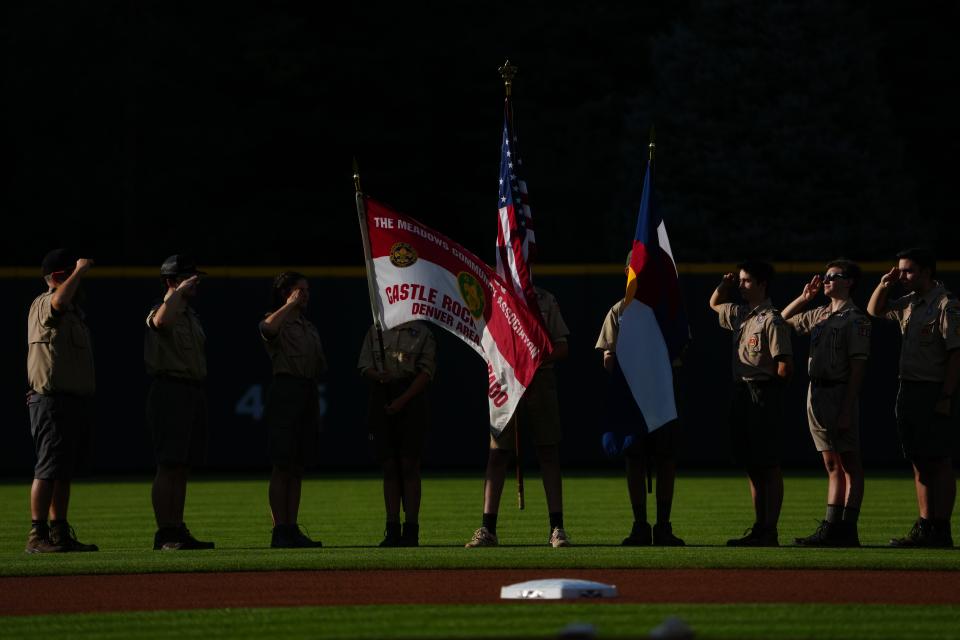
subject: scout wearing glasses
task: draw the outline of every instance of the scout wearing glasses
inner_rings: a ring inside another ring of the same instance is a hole
[[[950,522],[956,494],[956,481],[951,459],[960,413],[960,401],[957,390],[960,377],[960,303],[936,278],[936,261],[930,250],[915,248],[897,254],[898,265],[885,274],[871,296],[867,309],[872,316],[898,322],[902,336],[899,374],[900,384],[896,402],[897,425],[904,456],[911,461],[915,472],[915,488],[918,500],[919,516],[910,532],[905,537],[892,539],[890,545],[896,547],[953,547]],[[907,295],[888,302],[889,292],[898,283]]]
[[[857,521],[863,496],[864,480],[859,441],[859,395],[870,350],[871,320],[851,301],[851,294],[860,277],[860,268],[853,261],[838,259],[828,263],[824,277],[816,275],[804,288],[801,294],[785,308],[782,315],[798,334],[811,336],[808,364],[809,384],[807,398],[807,415],[810,432],[817,449],[821,453],[828,476],[827,508],[824,520],[812,535],[796,539],[795,544],[803,546],[859,546]],[[809,311],[801,311],[820,292],[821,286],[829,303]]]

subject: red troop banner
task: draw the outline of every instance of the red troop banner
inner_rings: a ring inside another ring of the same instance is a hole
[[[553,349],[540,320],[491,268],[459,244],[413,219],[398,213],[369,198],[365,198],[367,227],[373,265],[376,311],[384,328],[391,328],[413,320],[429,321],[456,335],[485,359],[488,370],[488,391],[491,429],[496,435],[505,427],[541,362]]]

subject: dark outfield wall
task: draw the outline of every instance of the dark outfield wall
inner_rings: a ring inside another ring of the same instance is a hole
[[[259,415],[271,372],[256,327],[269,295],[269,278],[211,277],[203,283],[197,306],[208,335],[209,393],[211,412],[210,468],[221,470],[267,469],[266,438]],[[151,278],[95,278],[86,281],[88,321],[93,335],[98,380],[98,419],[91,470],[95,472],[139,472],[151,469],[152,461],[143,410],[147,382],[141,361],[145,313],[159,294],[159,281]],[[604,458],[599,446],[605,375],[593,346],[606,311],[623,292],[623,276],[608,268],[605,273],[540,276],[537,283],[556,294],[570,330],[570,358],[559,367],[560,400],[564,427],[563,460],[568,467],[618,466]],[[361,341],[370,323],[365,280],[360,277],[312,277],[311,319],[318,325],[331,366],[324,388],[325,434],[323,441],[322,468],[373,468],[365,431],[366,389],[355,368]],[[682,284],[694,337],[681,378],[684,425],[683,466],[726,467],[730,462],[725,420],[730,373],[730,333],[720,329],[706,303],[720,273],[684,274]],[[438,376],[432,387],[433,423],[425,458],[426,467],[482,469],[487,443],[486,368],[472,350],[437,328],[439,348]],[[34,459],[25,406],[25,316],[31,300],[44,288],[40,279],[7,277],[1,281],[6,312],[0,318],[3,355],[0,375],[0,422],[3,426],[0,474],[29,475]],[[893,418],[899,339],[895,327],[877,323],[862,403],[862,439],[867,465],[901,465]],[[820,462],[806,431],[805,406],[807,339],[793,340],[799,370],[789,387],[783,456],[788,465],[816,468]],[[781,306],[800,291],[806,275],[784,274],[773,284],[773,297]],[[869,274],[856,298],[862,307],[879,274]]]

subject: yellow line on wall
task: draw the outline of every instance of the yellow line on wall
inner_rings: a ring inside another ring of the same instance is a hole
[[[311,278],[364,278],[365,272],[362,266],[342,266],[201,266],[211,277],[244,279],[257,278],[271,278],[283,271],[297,271]],[[535,266],[535,274],[546,276],[596,276],[623,275],[623,263],[582,263],[578,264],[539,264]],[[126,279],[159,279],[159,267],[129,266],[96,266],[87,274],[86,278]],[[677,264],[680,274],[708,275],[721,275],[735,270],[735,263],[682,263]],[[824,262],[818,261],[803,262],[787,262],[773,263],[777,272],[788,274],[814,274],[823,271]],[[0,279],[40,279],[39,267],[0,267]],[[895,264],[891,262],[871,262],[859,263],[865,273],[885,273]],[[943,261],[938,263],[938,272],[960,272],[960,261]]]

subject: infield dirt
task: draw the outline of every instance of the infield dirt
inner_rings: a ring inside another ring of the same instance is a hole
[[[34,615],[60,613],[196,609],[231,607],[269,607],[382,604],[477,604],[502,602],[499,597],[501,586],[534,579],[559,577],[593,580],[616,585],[621,597],[605,601],[613,603],[812,603],[960,604],[960,572],[907,571],[793,570],[460,570],[410,570],[253,572],[57,576],[0,578],[0,615]]]

